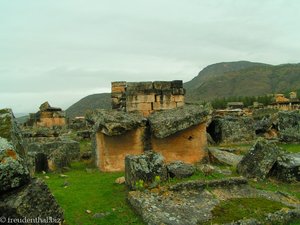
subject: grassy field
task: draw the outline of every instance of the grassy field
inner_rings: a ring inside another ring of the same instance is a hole
[[[127,191],[124,185],[115,184],[114,182],[116,178],[123,176],[123,173],[104,173],[100,172],[96,169],[86,168],[85,164],[81,162],[72,163],[72,168],[69,172],[63,173],[68,176],[66,178],[62,178],[59,174],[51,173],[44,175],[40,174],[38,176],[44,179],[58,202],[64,210],[65,220],[67,225],[84,225],[107,224],[117,225],[126,224],[143,224],[142,220],[136,216],[127,203],[126,198]],[[50,179],[45,179],[46,175]],[[87,214],[87,210],[92,211]]]
[[[108,173],[100,172],[95,168],[91,168],[91,166],[82,162],[73,162],[70,171],[63,173],[68,177],[62,177],[56,173],[38,174],[37,176],[45,180],[56,199],[64,211],[65,219],[65,224],[70,225],[112,225],[135,224],[140,225],[145,224],[134,212],[125,199],[128,191],[125,185],[114,184],[116,178],[124,176],[124,172]],[[250,180],[250,185],[257,188],[272,191],[280,191],[289,193],[300,199],[300,182],[289,184],[278,182],[273,180],[259,181]],[[218,173],[214,173],[205,176],[204,174],[198,171],[192,177],[181,180],[173,179],[161,185],[167,185],[189,180],[205,179],[209,180],[227,177]],[[231,208],[240,208],[240,202],[231,201],[220,206],[216,212],[216,217],[214,222],[227,221],[228,217],[217,216],[231,203]],[[289,152],[300,152],[300,145],[292,144],[279,145]],[[241,147],[243,151],[250,148],[250,145],[243,145],[241,146],[230,146],[236,148]],[[262,208],[263,211],[273,211],[277,206],[272,207]],[[90,144],[84,142],[81,147],[89,150]],[[251,214],[254,208],[249,206],[248,209]],[[231,176],[238,176],[232,167],[233,173]],[[254,198],[251,204],[256,205]],[[299,220],[292,224],[300,224]],[[247,213],[247,211],[244,211],[236,214]],[[246,198],[245,202],[249,205]],[[257,217],[261,216],[257,214]],[[253,215],[256,216],[255,212]],[[231,211],[230,213],[235,213]]]

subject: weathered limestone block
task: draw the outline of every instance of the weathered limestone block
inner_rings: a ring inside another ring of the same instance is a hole
[[[126,154],[141,154],[144,150],[144,143],[146,120],[138,113],[130,113],[108,110],[99,110],[87,115],[87,119],[94,124],[94,138],[91,139],[95,150],[95,154],[97,165],[102,171],[123,171],[125,167],[124,161]]]
[[[184,88],[172,88],[172,94],[175,95],[185,95],[186,92]]]
[[[176,108],[176,102],[166,101],[162,101],[164,102],[154,102],[153,105],[153,110],[163,110],[172,109]]]
[[[200,123],[202,124],[195,125],[183,130],[177,132],[166,137],[162,138],[158,138],[152,135],[151,140],[152,149],[156,152],[161,153],[164,157],[166,162],[170,162],[179,160],[184,162],[193,164],[202,160],[207,154],[206,147],[207,143],[206,134],[206,123]]]
[[[150,123],[152,134],[157,138],[164,138],[179,131],[183,130],[195,125],[206,122],[211,112],[211,109],[203,106],[193,105],[188,105],[182,108],[163,111],[154,113],[148,118]]]
[[[15,151],[22,157],[26,155],[24,150],[22,133],[15,120],[13,113],[11,109],[0,109],[0,137],[7,139],[13,146]]]
[[[278,124],[279,136],[282,141],[287,142],[300,142],[300,112],[299,110],[297,111],[281,111],[278,113],[278,117],[279,119]]]
[[[177,102],[184,102],[185,98],[184,95],[174,95],[173,98],[174,96],[174,101]]]
[[[242,160],[243,156],[237,155],[226,151],[222,151],[218,149],[214,148],[209,148],[209,158],[211,162],[215,163],[219,163],[224,165],[237,166],[240,161]]]
[[[194,166],[190,164],[185,163],[181,161],[174,161],[176,162],[171,162],[171,163],[167,165],[167,168],[169,177],[174,178],[184,178],[192,176],[195,172],[196,170]]]
[[[4,191],[7,191],[11,189],[16,188],[25,184],[29,182],[30,180],[30,175],[26,165],[24,161],[14,149],[14,147],[5,139],[0,137],[0,193]]]
[[[171,83],[171,87],[174,88],[182,88],[183,86],[183,81],[181,80],[173,80]]]
[[[150,103],[155,101],[155,95],[154,93],[152,94],[144,94],[146,95],[141,94],[135,95],[131,95],[126,97],[126,102],[127,104],[140,103]]]
[[[48,163],[48,167],[50,171],[62,170],[65,167],[69,167],[70,165],[71,159],[68,154],[68,149],[65,147],[67,146],[60,146],[49,154],[47,158]]]
[[[134,129],[120,135],[109,136],[100,132],[96,132],[96,159],[97,165],[101,171],[124,171],[125,167],[124,162],[126,155],[130,154],[135,155],[142,154],[144,151],[144,143],[143,141],[145,133],[145,127],[139,127]]]
[[[111,110],[96,110],[96,111],[88,113],[86,116],[87,121],[90,121],[93,125],[94,123],[94,129],[96,132],[100,132],[109,136],[120,135],[126,132],[134,129],[140,126],[144,126],[146,123],[146,121],[140,114],[136,113],[127,113],[119,111]]]
[[[53,196],[44,182],[38,179],[33,179],[30,183],[22,187],[0,195],[0,215],[6,218],[26,218],[30,219],[39,218],[43,220],[43,222],[40,221],[36,222],[31,222],[28,224],[59,224],[63,222],[63,211],[56,202]],[[11,224],[17,224],[16,222]]]
[[[41,112],[45,111],[51,107],[48,101],[44,102],[43,104],[41,104],[39,108]]]
[[[237,171],[242,175],[248,178],[253,178],[264,179],[269,175],[270,171],[277,160],[278,157],[282,154],[282,150],[273,143],[271,143],[263,139],[258,139],[258,140],[245,156],[243,158],[239,163],[237,166]]]
[[[172,86],[172,83],[169,81],[154,81],[153,84],[153,88],[159,90],[170,90]]]
[[[164,159],[160,154],[150,151],[148,151],[143,154],[135,156],[134,155],[130,155],[126,156],[125,161],[125,176],[126,184],[130,189],[135,190],[136,188],[136,182],[140,181],[141,180],[143,181],[145,185],[151,185],[155,180],[155,176],[159,176],[161,181],[166,180],[167,178],[167,170],[165,165],[164,164]]]
[[[112,82],[111,85],[111,92],[125,92],[126,86],[126,81],[120,81],[118,82]]]
[[[272,175],[276,177],[279,180],[287,182],[298,181],[300,181],[300,153],[295,153],[291,154],[285,154],[278,158],[277,162],[272,170]]]
[[[207,153],[205,150],[207,144],[206,131],[206,122],[209,118],[210,110],[211,109],[199,106],[190,106],[159,112],[155,112],[149,116],[150,129],[152,134],[151,139],[152,149],[165,157],[166,162],[170,162],[180,160],[186,163],[194,163],[200,161],[205,157]]]
[[[142,102],[144,103],[126,103],[126,109],[128,112],[135,111],[148,111],[152,110],[152,103],[146,103]]]
[[[209,126],[208,127],[208,132],[216,143],[233,143],[251,141],[255,139],[256,137],[254,125],[254,121],[252,118],[248,117],[238,117],[226,116],[221,118],[217,117],[213,118]]]
[[[127,86],[126,90],[129,91],[140,91],[153,89],[153,85],[152,82],[127,82]]]

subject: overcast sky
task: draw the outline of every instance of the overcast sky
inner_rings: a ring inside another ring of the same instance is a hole
[[[219,62],[245,60],[275,64],[300,63],[300,0],[148,0],[0,0],[0,108],[9,107],[16,113],[37,111],[40,104],[48,100],[52,106],[67,108],[80,99],[90,94],[110,91],[110,82],[118,80],[137,81],[182,79],[188,81],[207,65]]]

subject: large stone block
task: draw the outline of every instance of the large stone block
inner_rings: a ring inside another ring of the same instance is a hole
[[[181,80],[173,80],[171,83],[171,87],[174,88],[182,88],[183,86],[183,81]]]
[[[273,143],[268,142],[268,141],[263,139],[259,139],[239,163],[237,166],[237,171],[242,175],[248,178],[253,178],[264,179],[269,175],[270,171],[277,160],[277,159],[282,153],[281,149],[278,147]]]
[[[127,86],[126,90],[129,91],[140,91],[153,89],[153,83],[151,82],[127,82]]]
[[[176,133],[163,138],[157,138],[152,134],[151,141],[153,151],[157,152],[163,155],[166,162],[178,161],[178,160],[182,161],[186,163],[192,163],[200,162],[207,154],[205,149],[207,144],[206,133],[206,124],[204,123],[199,124],[177,132]],[[165,129],[164,127],[160,129]]]
[[[152,110],[152,103],[131,103],[126,104],[126,109],[128,112],[133,111],[148,111]]]
[[[124,162],[126,155],[130,154],[133,155],[142,154],[144,150],[144,145],[143,138],[145,135],[145,127],[140,127],[132,130],[117,136],[108,136],[102,133],[98,132],[96,135],[96,157],[97,165],[101,171],[124,171],[125,166]]]
[[[184,102],[185,101],[185,97],[182,95],[174,95],[173,97],[175,102]]]
[[[153,105],[153,110],[163,110],[172,109],[176,108],[176,102],[154,102]]]
[[[153,84],[154,89],[161,90],[170,90],[172,86],[170,85],[172,85],[170,81],[154,81]]]
[[[292,153],[290,154],[285,154],[278,158],[277,162],[272,170],[272,176],[274,176],[279,180],[287,182],[300,181],[300,153]]]
[[[135,103],[150,103],[155,101],[155,94],[137,94],[139,95],[135,95],[127,96],[126,99],[126,103],[129,105]]]
[[[47,186],[44,182],[38,179],[34,179],[28,184],[22,187],[12,191],[0,195],[0,215],[7,220],[2,222],[6,224],[62,224],[63,220],[63,212],[52,195]],[[32,221],[27,223],[13,221],[9,223],[8,218],[13,219],[32,219]]]
[[[0,109],[0,137],[7,139],[14,147],[14,149],[21,157],[25,156],[24,146],[22,133],[20,129],[15,120],[15,118],[11,109]]]
[[[122,82],[112,82],[111,85],[111,92],[125,92],[126,90],[126,82],[120,81]]]
[[[162,181],[167,179],[167,170],[165,165],[164,164],[164,159],[160,154],[150,151],[140,155],[127,155],[125,159],[125,176],[126,184],[129,188],[134,190],[137,188],[135,183],[141,180],[143,181],[145,185],[151,185],[155,180],[155,176],[159,176]]]
[[[7,191],[21,186],[29,182],[30,180],[30,175],[26,165],[24,161],[14,149],[14,147],[5,139],[0,137],[0,192]]]

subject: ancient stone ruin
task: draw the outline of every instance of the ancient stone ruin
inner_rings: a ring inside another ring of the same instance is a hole
[[[25,125],[30,126],[49,127],[58,126],[62,126],[66,125],[66,121],[65,112],[60,108],[55,107],[51,107],[49,103],[45,102],[40,106],[39,110],[40,109],[37,113],[32,113],[29,115],[30,117],[26,123]]]
[[[147,116],[153,112],[153,111],[171,109],[183,106],[184,104],[184,99],[185,91],[183,88],[183,84],[182,80],[176,80],[171,82],[167,81],[143,82],[127,82],[123,81],[119,82],[112,82],[111,94],[112,100],[112,108],[122,110],[128,112],[136,111],[141,112],[143,116]]]
[[[206,123],[209,119],[210,113],[210,109],[206,107],[195,105],[184,105],[184,95],[185,91],[182,87],[182,81],[177,81],[165,82],[142,82],[138,83],[130,82],[112,82],[112,106],[113,110],[100,110],[87,114],[86,118],[90,123],[94,124],[94,146],[97,166],[104,171],[120,171],[124,170],[124,162],[125,156],[129,154],[136,155],[151,150],[162,154],[166,162],[170,162],[178,160],[188,163],[194,163],[199,161],[206,156],[205,148],[207,143],[206,136]]]
[[[152,114],[148,119],[143,117],[138,113],[129,113],[121,111],[111,110],[99,110],[87,115],[87,119],[94,123],[94,129],[95,133],[94,144],[97,166],[104,171],[120,171],[124,170],[124,160],[126,155],[131,154],[135,155],[152,150],[161,153],[167,162],[179,160],[188,163],[194,163],[199,161],[206,156],[205,148],[207,143],[206,140],[206,125],[209,115],[209,109],[199,106],[184,106],[186,107],[163,111],[159,111]]]
[[[0,214],[5,220],[9,218],[16,219],[32,219],[39,218],[43,221],[36,222],[36,224],[42,224],[44,220],[46,224],[59,224],[63,222],[63,212],[50,192],[46,184],[41,180],[30,177],[28,162],[28,156],[25,150],[22,134],[18,126],[15,121],[12,111],[9,109],[2,109],[0,112]],[[13,224],[20,224],[23,222],[10,222]],[[34,224],[34,222],[26,222],[26,224]],[[3,222],[9,224],[9,221],[2,221]]]

